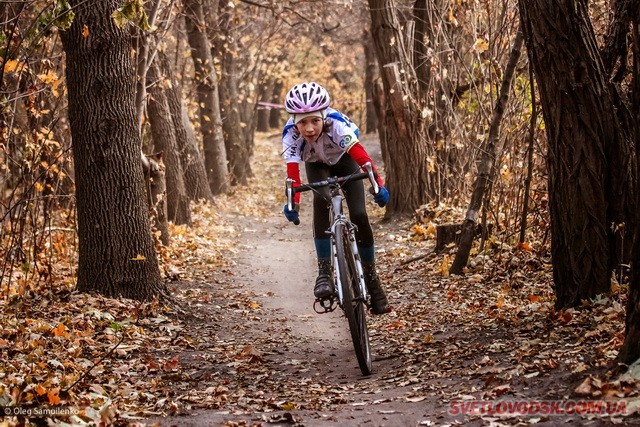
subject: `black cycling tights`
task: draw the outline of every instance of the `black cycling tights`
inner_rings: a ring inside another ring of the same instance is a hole
[[[369,222],[365,206],[365,197],[363,180],[348,181],[343,187],[349,213],[350,220],[357,226],[356,239],[358,246],[365,247],[371,247],[374,243],[372,229]],[[335,165],[313,162],[305,162],[306,173],[308,182],[314,182],[324,180],[332,176],[345,176],[362,171],[359,166],[346,152]],[[329,209],[330,199],[328,186],[317,190],[322,194],[314,193],[313,210],[314,239],[325,239],[330,236],[326,233],[330,226]]]

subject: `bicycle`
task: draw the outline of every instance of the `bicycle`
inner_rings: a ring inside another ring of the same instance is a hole
[[[367,171],[356,173],[342,177],[330,177],[325,180],[301,185],[294,188],[292,179],[287,178],[286,183],[287,202],[289,210],[293,210],[293,197],[296,193],[315,190],[324,187],[329,187],[330,193],[330,227],[327,231],[330,237],[331,245],[331,266],[336,287],[336,293],[328,298],[318,299],[314,302],[314,310],[318,313],[325,313],[334,311],[339,305],[348,321],[350,333],[359,367],[363,375],[370,375],[372,371],[372,357],[366,316],[369,306],[367,289],[365,284],[362,265],[356,242],[355,233],[356,227],[345,215],[343,209],[344,196],[341,191],[343,184],[349,181],[368,178],[372,185],[374,194],[378,193],[379,189],[371,163],[368,162],[362,166]],[[299,220],[293,223],[299,225]],[[318,303],[322,309],[317,308]]]

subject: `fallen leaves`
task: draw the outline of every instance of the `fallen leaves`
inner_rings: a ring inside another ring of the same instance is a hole
[[[58,326],[52,329],[54,336],[59,337],[63,337],[67,338],[70,336],[68,335],[66,326],[64,324],[60,323]]]
[[[378,330],[402,334],[395,344],[409,349],[400,353],[403,366],[417,378],[422,388],[437,378],[450,380],[432,388],[429,397],[439,399],[449,395],[453,398],[494,399],[511,396],[570,398],[574,391],[576,374],[597,376],[592,372],[613,364],[623,336],[625,294],[620,289],[610,297],[602,297],[581,307],[555,312],[553,305],[554,301],[550,268],[533,249],[535,242],[512,246],[494,240],[482,251],[474,247],[469,265],[462,276],[449,276],[447,267],[455,253],[455,248],[447,249],[433,258],[414,258],[411,263],[399,263],[392,255],[399,251],[424,253],[435,245],[434,239],[416,240],[416,227],[408,224],[404,238],[395,230],[386,230],[382,232],[396,235],[392,243],[387,243],[381,263],[390,299],[395,306],[398,319],[376,318]],[[588,396],[597,398],[598,383],[589,382]],[[428,216],[447,222],[435,209]],[[405,323],[400,330],[394,326],[399,320]],[[432,325],[425,335],[424,325]],[[407,381],[393,382],[401,385]]]
[[[625,288],[619,285],[615,294],[577,308],[558,312],[554,311],[551,269],[532,248],[542,246],[538,241],[515,247],[493,238],[482,251],[476,246],[464,276],[447,274],[454,251],[433,254],[435,222],[449,220],[461,212],[449,207],[438,207],[415,223],[378,223],[374,226],[380,246],[379,270],[395,312],[369,318],[377,374],[364,380],[337,377],[329,366],[315,366],[315,355],[304,353],[307,338],[292,333],[292,323],[315,321],[319,316],[288,318],[264,303],[274,296],[248,287],[237,272],[247,267],[235,265],[238,253],[245,251],[240,234],[263,232],[262,218],[279,214],[283,196],[273,190],[281,183],[282,167],[269,167],[278,156],[277,148],[266,145],[255,154],[268,173],[248,189],[217,198],[216,207],[202,203],[194,207],[192,228],[171,226],[172,246],[159,248],[162,269],[175,298],[175,306],[153,303],[144,304],[70,292],[69,282],[58,288],[31,289],[27,280],[0,303],[0,354],[0,400],[7,405],[51,405],[75,407],[79,413],[60,418],[69,423],[106,424],[206,409],[238,414],[262,413],[261,420],[268,423],[302,422],[292,411],[360,410],[381,404],[420,404],[436,418],[443,415],[449,401],[520,397],[565,399],[569,397],[638,399],[638,378],[603,379],[597,376],[614,361],[623,338]],[[395,413],[392,406],[374,413],[382,415]],[[243,226],[246,217],[252,218],[251,230]],[[72,271],[71,266],[59,266],[60,271]]]

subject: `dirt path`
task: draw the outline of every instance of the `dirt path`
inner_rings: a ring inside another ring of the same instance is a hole
[[[350,341],[345,325],[339,313],[335,312],[320,316],[312,310],[312,289],[316,274],[315,257],[309,230],[310,218],[307,212],[303,212],[301,218],[302,224],[298,227],[285,225],[280,221],[271,219],[261,225],[267,225],[277,230],[280,235],[271,239],[251,239],[248,251],[244,253],[240,261],[242,268],[246,268],[253,273],[248,279],[252,287],[271,297],[264,300],[264,306],[287,319],[294,340],[301,343],[300,350],[302,354],[293,354],[300,360],[317,359],[316,367],[329,368],[335,363],[333,353],[339,358],[350,356],[344,351],[349,349]],[[337,366],[347,373],[352,370],[345,366]]]

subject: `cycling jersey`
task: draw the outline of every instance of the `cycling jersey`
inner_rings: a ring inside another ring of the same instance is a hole
[[[332,108],[326,108],[325,125],[323,131],[314,144],[305,140],[296,127],[292,117],[288,120],[284,128],[282,137],[283,143],[283,152],[286,163],[313,162],[319,162],[334,166],[346,152],[359,141],[359,129],[346,115]]]

